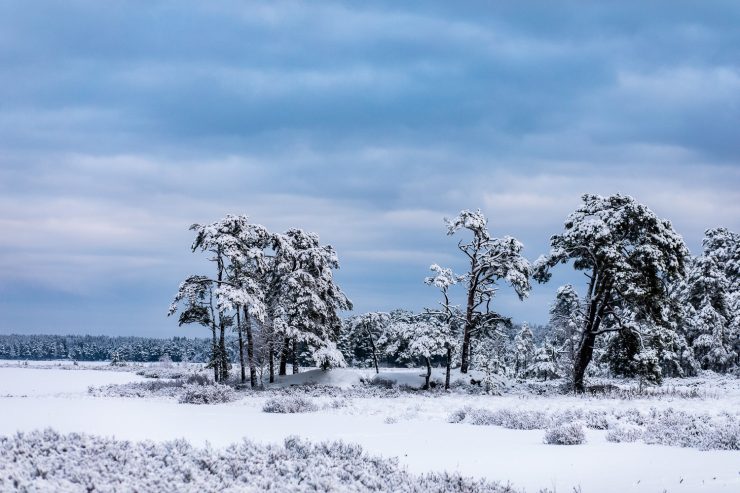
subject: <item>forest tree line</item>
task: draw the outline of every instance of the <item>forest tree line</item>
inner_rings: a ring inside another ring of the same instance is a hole
[[[586,376],[603,373],[639,377],[656,384],[665,376],[691,376],[702,368],[722,372],[737,370],[740,363],[740,235],[722,228],[707,229],[701,254],[693,257],[670,221],[657,217],[649,208],[626,195],[601,196],[585,194],[579,207],[565,219],[562,231],[551,236],[550,250],[532,263],[522,255],[523,244],[511,236],[495,237],[490,234],[486,217],[479,211],[465,211],[446,221],[448,235],[460,238],[457,247],[467,267],[462,273],[434,264],[425,282],[437,292],[437,301],[418,314],[404,311],[366,313],[341,320],[338,312],[351,310],[352,304],[333,280],[333,271],[340,267],[334,248],[320,244],[318,235],[295,229],[276,234],[242,216],[230,216],[209,225],[193,225],[196,237],[191,250],[206,252],[216,269],[209,275],[191,276],[182,283],[169,313],[180,312],[180,323],[198,323],[211,330],[212,348],[209,364],[217,381],[228,377],[231,364],[225,349],[226,334],[233,330],[237,335],[242,381],[246,381],[245,368],[249,368],[251,385],[257,385],[258,367],[265,367],[271,383],[277,375],[286,375],[289,362],[296,373],[302,357],[323,368],[351,363],[377,367],[384,358],[424,365],[429,376],[433,364],[444,362],[447,388],[452,367],[466,374],[471,368],[495,375],[566,378],[574,389],[583,392]],[[522,301],[531,292],[532,282],[547,283],[554,269],[574,268],[585,276],[587,289],[581,294],[571,285],[561,286],[551,304],[548,331],[537,345],[529,327],[523,326],[514,334],[511,318],[496,310],[494,299],[500,289],[512,289]]]
[[[238,362],[241,381],[257,386],[305,366],[333,367],[347,365],[378,369],[382,366],[414,365],[426,368],[428,385],[432,365],[446,368],[445,388],[452,369],[479,371],[486,378],[564,378],[574,389],[582,391],[587,376],[626,376],[657,384],[666,376],[692,376],[702,369],[723,372],[739,371],[740,365],[740,235],[723,228],[707,229],[700,254],[693,257],[670,223],[627,195],[584,195],[581,205],[566,218],[562,231],[551,237],[551,250],[532,263],[522,255],[523,245],[512,236],[492,237],[485,216],[479,211],[465,211],[446,221],[447,234],[459,239],[457,248],[466,268],[462,273],[434,264],[424,281],[430,288],[430,308],[414,313],[401,309],[339,317],[353,306],[334,280],[333,273],[340,265],[333,247],[321,244],[317,234],[295,229],[276,234],[242,216],[229,216],[209,225],[194,225],[193,251],[206,253],[213,266],[211,274],[192,275],[182,282],[168,313],[179,314],[179,324],[199,324],[210,331],[209,339],[108,338],[104,336],[0,336],[0,358],[141,361],[157,361],[164,355],[174,361],[207,362],[216,381],[228,380],[233,363]],[[560,286],[550,305],[546,326],[514,325],[508,316],[496,310],[495,296],[500,289],[512,289],[521,300],[527,298],[533,282],[546,283],[555,269],[573,268],[585,275],[587,289],[580,294],[573,285]]]

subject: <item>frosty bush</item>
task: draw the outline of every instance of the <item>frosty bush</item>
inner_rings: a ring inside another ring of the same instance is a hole
[[[301,413],[318,411],[318,406],[313,401],[300,396],[288,396],[288,397],[268,399],[263,406],[263,412],[272,413]]]
[[[500,426],[511,429],[529,430],[546,428],[550,422],[546,413],[538,411],[516,409],[514,410],[510,409],[490,410],[486,409],[465,407],[452,413],[448,420],[450,423],[466,423],[476,425],[491,425]]]
[[[184,383],[180,380],[156,380],[148,382],[134,382],[123,384],[113,384],[102,386],[88,388],[88,393],[94,396],[117,397],[176,397],[182,393]]]
[[[573,445],[582,444],[586,442],[585,434],[582,425],[579,423],[571,423],[558,425],[547,430],[544,437],[544,443],[548,444],[565,445]]]
[[[464,493],[515,493],[510,487],[481,480],[468,479],[455,474],[411,475],[394,460],[367,456],[359,446],[338,442],[313,444],[295,437],[287,438],[283,445],[260,445],[245,441],[225,449],[195,448],[183,440],[160,443],[149,442],[135,443],[79,434],[62,435],[50,429],[0,438],[0,491],[175,491],[189,493],[208,491],[345,492],[390,491],[405,493]]]
[[[633,442],[642,438],[643,434],[642,428],[633,425],[625,424],[621,424],[610,430],[606,436],[607,441],[619,443],[620,442]]]
[[[176,379],[185,378],[194,373],[187,368],[162,367],[149,366],[136,371],[136,374],[146,378],[159,379]]]
[[[180,397],[179,402],[191,404],[209,404],[224,403],[234,401],[237,397],[235,391],[229,386],[219,384],[207,385],[187,384],[183,386],[184,392]]]
[[[670,408],[660,412],[654,411],[646,423],[643,439],[646,443],[706,449],[740,450],[740,419],[736,416],[727,414],[722,416],[712,417],[705,415],[693,415],[684,411],[676,410]]]

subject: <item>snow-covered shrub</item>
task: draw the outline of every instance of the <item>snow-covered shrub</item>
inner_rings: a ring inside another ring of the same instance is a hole
[[[698,448],[703,449],[719,449],[740,450],[740,419],[736,416],[727,414],[715,417],[711,417],[705,414],[697,415],[669,408],[660,412],[654,411],[647,421],[643,438],[646,443]]]
[[[190,375],[185,379],[185,383],[189,384],[204,385],[209,385],[211,382],[210,378],[207,375],[198,373],[195,373]]]
[[[0,491],[176,491],[186,493],[213,491],[366,492],[373,491],[392,491],[408,493],[515,493],[510,487],[482,480],[469,479],[455,474],[430,474],[416,477],[399,466],[397,460],[368,456],[359,446],[338,442],[311,443],[296,437],[288,437],[282,445],[260,445],[245,440],[224,449],[196,448],[183,440],[159,443],[151,442],[136,443],[80,434],[62,435],[50,429],[0,438]]]
[[[184,383],[180,380],[155,380],[144,382],[132,382],[124,384],[112,384],[95,387],[88,387],[88,393],[94,396],[113,397],[178,397],[182,392]]]
[[[544,437],[544,443],[548,444],[565,445],[576,445],[586,443],[586,437],[582,425],[579,423],[570,423],[568,424],[561,424],[548,429],[547,430]]]
[[[347,399],[332,399],[327,403],[322,406],[323,409],[338,409],[342,408],[347,407],[348,403]]]
[[[281,398],[272,398],[267,400],[264,404],[262,410],[268,413],[301,413],[318,411],[319,407],[312,400],[299,396],[288,396]]]
[[[394,387],[396,383],[395,381],[390,379],[378,376],[374,376],[374,377],[368,380],[364,380],[363,383],[372,386],[376,386],[388,389],[390,389]]]
[[[641,427],[627,424],[621,424],[611,429],[610,429],[606,436],[607,441],[619,443],[620,442],[633,442],[641,439],[643,435],[643,431]]]
[[[500,426],[511,429],[529,430],[536,429],[543,429],[550,425],[550,420],[546,413],[539,411],[516,409],[508,409],[492,410],[477,408],[466,407],[453,412],[448,419],[449,423],[466,423],[476,425],[491,425]]]
[[[231,387],[219,384],[207,385],[187,384],[183,386],[184,391],[179,400],[180,403],[195,404],[213,404],[230,402],[236,400],[236,393]]]
[[[136,374],[146,378],[159,379],[177,379],[184,378],[192,374],[192,372],[185,368],[150,366],[149,366],[137,371]]]

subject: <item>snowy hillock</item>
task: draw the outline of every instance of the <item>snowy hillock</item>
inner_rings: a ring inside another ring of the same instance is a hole
[[[81,434],[63,435],[49,429],[0,438],[0,491],[167,491],[190,492],[240,491],[249,492],[269,491],[282,492],[364,492],[369,491],[420,492],[514,493],[510,487],[482,480],[468,479],[455,474],[431,474],[416,476],[409,473],[394,460],[369,456],[359,446],[338,442],[311,443],[296,437],[288,437],[282,445],[260,445],[246,440],[223,449],[197,448],[182,440],[159,443],[149,442],[135,443]]]

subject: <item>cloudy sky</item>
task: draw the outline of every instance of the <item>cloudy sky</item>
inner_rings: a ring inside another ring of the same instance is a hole
[[[65,332],[150,335],[201,334],[197,328],[181,329],[164,313],[182,277],[211,268],[201,257],[190,253],[190,223],[212,221],[227,213],[242,213],[276,231],[296,226],[312,230],[337,249],[343,266],[336,276],[360,311],[431,306],[437,293],[422,283],[431,262],[462,268],[454,239],[445,236],[442,218],[465,208],[484,210],[494,236],[509,234],[521,239],[531,260],[546,251],[547,243],[584,192],[631,194],[671,221],[696,253],[705,228],[722,225],[740,231],[740,5],[736,2],[508,2],[385,2],[52,2],[0,1],[0,332]],[[556,285],[579,279],[564,266],[549,285],[537,286],[524,304],[502,290],[497,307],[518,321],[544,322]]]

